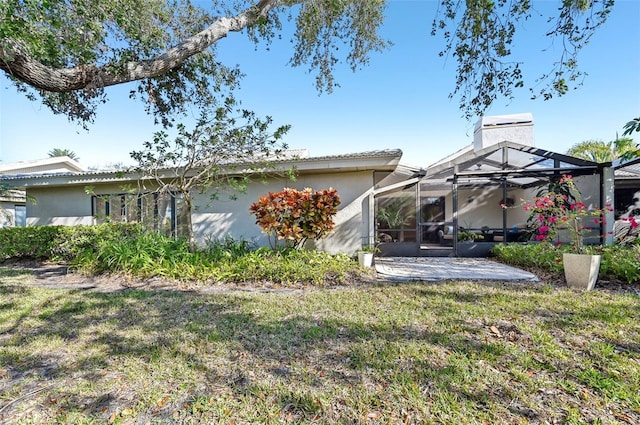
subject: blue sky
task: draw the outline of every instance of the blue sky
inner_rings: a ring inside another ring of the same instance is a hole
[[[331,94],[319,95],[315,89],[313,75],[286,65],[292,51],[289,41],[274,42],[269,51],[254,48],[241,34],[232,34],[218,43],[219,56],[229,65],[239,64],[245,75],[238,95],[245,108],[273,117],[277,124],[291,124],[292,128],[285,140],[291,148],[306,148],[312,156],[340,154],[380,149],[400,148],[404,153],[403,163],[425,166],[472,143],[474,121],[463,119],[457,100],[448,97],[455,84],[455,62],[437,56],[444,43],[441,38],[428,35],[437,5],[435,1],[391,0],[389,4],[383,34],[395,43],[388,52],[374,53],[369,65],[353,74],[347,66],[338,67],[336,74],[340,86]],[[640,0],[618,0],[606,24],[595,35],[579,57],[580,69],[588,73],[583,86],[558,99],[532,101],[528,90],[517,91],[515,100],[498,100],[485,115],[497,115],[528,112],[533,114],[537,147],[563,153],[573,144],[590,139],[613,140],[628,120],[640,115]],[[0,162],[13,162],[47,157],[47,152],[54,148],[71,149],[78,155],[83,165],[94,167],[116,162],[131,163],[129,153],[151,137],[154,130],[152,118],[144,113],[142,104],[128,100],[128,86],[108,88],[109,102],[98,110],[96,121],[87,131],[18,94],[3,75],[0,79]],[[557,45],[541,36],[546,28],[527,24],[520,34],[515,54],[525,61],[525,74],[529,82],[550,69]],[[534,1],[534,7],[543,11],[555,6],[555,1]]]

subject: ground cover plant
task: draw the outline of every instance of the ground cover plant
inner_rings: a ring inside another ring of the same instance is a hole
[[[555,245],[545,242],[529,244],[499,244],[493,248],[492,253],[498,261],[511,265],[554,274],[561,278],[563,273],[562,254],[566,252],[574,252],[572,247],[568,245]],[[615,245],[611,246],[585,245],[583,252],[602,255],[599,274],[599,279],[634,284],[640,282],[640,242],[628,245]]]
[[[640,422],[640,300],[637,295],[597,291],[582,293],[542,284],[488,284],[469,282],[382,284],[355,288],[294,290],[266,293],[243,291],[215,294],[197,292],[128,290],[111,293],[44,289],[31,285],[32,277],[23,271],[2,267],[0,271],[0,422],[11,424],[156,423],[323,423],[327,424],[506,423],[627,424]]]
[[[346,283],[366,272],[357,268],[355,260],[345,254],[333,255],[324,252],[312,250],[278,249],[258,248],[248,241],[228,237],[221,240],[208,240],[205,245],[192,252],[187,238],[176,239],[147,231],[139,224],[108,223],[95,226],[43,226],[0,229],[0,260],[29,258],[41,260],[62,261],[77,273],[92,276],[104,274],[115,274],[137,279],[164,278],[199,284],[251,282],[261,282],[282,285],[333,285]]]

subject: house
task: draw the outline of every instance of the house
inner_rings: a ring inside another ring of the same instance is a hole
[[[426,256],[458,255],[469,256],[485,256],[497,242],[527,240],[528,234],[523,229],[529,215],[520,207],[520,199],[532,199],[539,189],[564,174],[572,174],[585,203],[595,208],[614,203],[614,166],[610,163],[600,164],[537,148],[534,142],[534,122],[530,113],[482,118],[476,125],[472,144],[425,168],[410,166],[402,162],[402,151],[397,149],[317,157],[291,157],[276,161],[276,169],[282,171],[295,167],[299,175],[294,183],[276,173],[265,182],[255,181],[233,201],[222,197],[212,203],[208,192],[196,195],[191,218],[196,239],[199,243],[229,235],[267,245],[268,241],[249,213],[249,206],[267,192],[279,191],[286,187],[322,189],[332,187],[337,189],[342,201],[336,219],[335,232],[314,246],[327,251],[353,253],[362,246],[378,244],[383,255]],[[183,222],[181,200],[178,196],[157,193],[151,180],[134,173],[80,171],[66,174],[22,175],[3,179],[6,185],[25,191],[38,202],[26,204],[26,225],[91,225],[106,220],[141,221],[160,231],[174,235]],[[617,211],[606,218],[605,224],[593,225],[589,236],[595,242],[612,243],[613,220],[622,212]],[[619,168],[630,175],[624,190],[636,187],[633,178],[636,163]]]
[[[68,173],[85,171],[83,167],[72,159],[66,156],[54,157],[39,160],[23,161],[15,163],[0,163],[0,178],[8,178],[26,175],[48,175],[56,173]],[[12,189],[4,192],[0,192],[0,227],[21,226],[26,226],[26,198],[24,190]]]
[[[285,171],[295,166],[298,177],[294,183],[279,173],[269,173],[273,176],[266,182],[259,179],[250,183],[245,193],[238,193],[235,201],[223,196],[212,202],[209,193],[195,194],[192,221],[196,240],[202,244],[208,239],[218,239],[229,235],[267,245],[268,241],[255,222],[255,217],[249,214],[249,206],[269,191],[279,191],[286,187],[322,189],[332,187],[337,188],[341,201],[340,209],[335,219],[335,231],[328,237],[318,243],[317,248],[332,252],[354,252],[362,246],[366,228],[363,224],[369,222],[368,197],[379,174],[387,175],[397,169],[402,155],[401,150],[383,150],[342,155],[315,157],[293,157],[277,161],[275,171]],[[23,190],[37,202],[27,204],[26,225],[91,225],[107,220],[148,222],[159,231],[174,233],[181,224],[181,199],[177,196],[157,194],[153,181],[137,174],[111,171],[107,172],[84,172],[13,176],[1,180],[4,184]]]

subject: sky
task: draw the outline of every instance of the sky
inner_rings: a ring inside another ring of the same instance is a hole
[[[231,34],[217,44],[219,58],[228,65],[239,64],[245,75],[237,96],[245,107],[261,116],[271,115],[277,125],[286,124],[293,126],[284,140],[292,149],[307,149],[310,156],[336,155],[382,149],[402,149],[402,163],[425,167],[472,143],[474,125],[478,118],[467,120],[459,108],[458,98],[448,98],[455,85],[455,60],[437,56],[444,43],[442,38],[429,35],[437,4],[434,0],[390,0],[382,33],[395,44],[388,51],[373,53],[369,65],[354,73],[345,65],[337,65],[336,78],[340,85],[332,94],[317,94],[314,77],[301,68],[291,68],[287,63],[293,50],[288,39],[274,42],[270,49],[256,48],[241,34]],[[517,91],[515,100],[499,99],[484,115],[533,113],[535,146],[562,154],[574,144],[586,140],[614,141],[626,122],[640,114],[640,0],[617,0],[611,15],[580,54],[579,66],[587,75],[582,86],[560,98],[531,100],[528,89]],[[141,148],[143,141],[151,139],[154,131],[153,118],[144,113],[144,104],[128,99],[129,85],[107,88],[108,103],[99,107],[96,119],[87,132],[62,116],[56,116],[39,103],[30,101],[16,91],[3,73],[0,77],[0,162],[7,163],[44,158],[55,148],[73,150],[85,167],[99,168],[114,163],[132,164],[129,152]],[[541,36],[547,27],[527,24],[521,30],[514,52],[524,62],[525,78],[529,81],[550,70],[559,44]],[[536,0],[533,6],[543,12],[555,7],[556,1]]]

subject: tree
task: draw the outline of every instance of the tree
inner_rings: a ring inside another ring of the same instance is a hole
[[[54,148],[48,152],[49,157],[53,158],[54,157],[59,157],[66,156],[76,161],[79,161],[80,159],[75,153],[74,151],[67,149]]]
[[[138,163],[134,170],[142,174],[141,185],[150,179],[156,186],[152,188],[157,193],[179,195],[184,203],[181,215],[184,227],[179,229],[178,236],[188,236],[191,249],[195,249],[195,241],[191,218],[193,206],[193,196],[196,191],[207,192],[212,200],[218,199],[222,191],[230,190],[232,198],[236,192],[245,190],[252,175],[266,173],[272,168],[273,160],[278,158],[287,146],[279,141],[289,131],[289,126],[281,126],[273,132],[268,131],[272,121],[271,117],[257,118],[253,112],[236,109],[236,104],[231,100],[227,100],[227,105],[217,108],[211,115],[203,109],[192,131],[188,130],[182,123],[177,125],[178,135],[172,141],[165,131],[156,132],[152,140],[144,142],[144,150],[131,152],[131,157]]]
[[[626,160],[640,156],[640,146],[630,138],[619,138],[615,140],[607,143],[599,140],[589,140],[578,143],[574,145],[567,151],[567,155],[599,163],[608,162],[620,159]]]
[[[624,129],[623,136],[630,136],[634,131],[639,132],[640,132],[640,117],[633,119],[625,124]]]
[[[307,66],[314,73],[318,90],[330,92],[336,84],[332,71],[337,64],[345,62],[354,70],[368,63],[370,53],[386,49],[390,44],[379,35],[387,2],[383,0],[214,0],[197,5],[187,1],[138,0],[125,2],[113,0],[74,2],[4,0],[0,5],[0,68],[32,99],[40,98],[51,109],[85,125],[93,119],[97,105],[106,100],[104,87],[136,81],[138,86],[131,94],[142,98],[149,112],[165,125],[171,124],[174,113],[184,112],[187,104],[197,98],[221,99],[221,93],[236,86],[241,75],[238,69],[224,65],[216,60],[215,44],[231,32],[245,32],[253,41],[271,43],[280,37],[286,20],[295,23],[291,66]],[[453,94],[460,94],[461,107],[467,116],[479,115],[499,96],[513,97],[513,88],[524,87],[524,77],[519,62],[513,60],[511,53],[516,31],[536,12],[529,0],[440,0],[440,6],[432,25],[432,35],[441,33],[446,41],[441,56],[451,54],[457,59],[458,67]],[[614,0],[564,0],[558,3],[557,14],[548,17],[551,29],[544,36],[560,38],[564,49],[551,71],[533,82],[534,95],[548,98],[566,93],[572,85],[578,85],[581,74],[578,70],[577,53],[588,43],[591,35],[605,22]],[[541,79],[549,84],[538,90]]]

